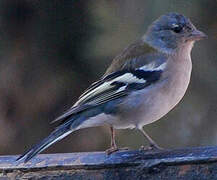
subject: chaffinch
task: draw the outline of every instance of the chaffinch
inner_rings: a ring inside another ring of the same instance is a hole
[[[135,128],[142,132],[144,136],[148,139],[151,148],[159,149],[159,147],[146,133],[143,129],[143,126],[158,120],[174,108],[184,95],[188,86],[190,79],[192,67],[191,57],[190,55],[194,42],[206,37],[204,33],[196,29],[189,19],[182,15],[177,13],[169,13],[160,17],[150,25],[144,36],[140,39],[130,45],[114,58],[112,63],[100,80],[94,83],[81,95],[76,103],[67,111],[61,116],[57,118],[54,122],[59,122],[59,126],[47,137],[17,159],[18,160],[24,159],[24,163],[28,161],[36,155],[54,143],[62,139],[74,131],[84,128],[106,125],[109,125],[111,130],[111,148],[107,150],[107,154],[118,150],[115,140],[115,136],[114,129],[118,129]]]

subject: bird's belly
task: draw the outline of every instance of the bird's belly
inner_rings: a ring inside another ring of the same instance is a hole
[[[184,95],[187,89],[189,82],[190,77],[182,77],[182,76],[177,80],[170,79],[164,80],[170,82],[168,83],[162,82],[146,89],[138,91],[134,93],[129,97],[132,100],[126,100],[125,104],[122,108],[122,112],[120,119],[124,119],[122,120],[128,122],[128,124],[133,124],[134,126],[139,128],[147,124],[149,124],[153,122],[158,120],[165,115],[172,109],[173,109],[182,98]],[[176,85],[173,84],[175,83]]]
[[[124,129],[131,128],[129,129],[135,128],[135,125],[126,121],[122,121],[118,116],[109,115],[109,114],[102,113],[98,115],[90,118],[84,121],[81,125],[77,127],[77,129],[81,129],[91,127],[101,126],[108,125],[114,127],[116,129]]]

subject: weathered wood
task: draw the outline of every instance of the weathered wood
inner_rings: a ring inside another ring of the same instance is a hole
[[[115,153],[109,156],[102,152],[75,153],[59,154],[45,154],[39,155],[26,164],[22,162],[15,162],[16,156],[0,156],[0,179],[77,179],[92,180],[97,179],[121,179],[125,180],[138,179],[148,179],[152,180],[157,179],[173,179],[171,180],[180,179],[186,180],[197,179],[217,179],[217,147],[199,147],[197,148],[192,148],[169,150],[159,152],[155,151],[124,151]]]

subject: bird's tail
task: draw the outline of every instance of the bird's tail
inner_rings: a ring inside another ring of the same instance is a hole
[[[56,142],[62,139],[74,131],[75,130],[71,129],[71,123],[64,123],[55,129],[50,135],[34,146],[29,150],[19,157],[18,157],[16,161],[18,161],[24,159],[24,162],[26,162],[28,161],[39,153],[47,148]]]

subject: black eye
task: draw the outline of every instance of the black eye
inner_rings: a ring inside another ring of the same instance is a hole
[[[175,24],[174,24],[172,28],[172,30],[176,33],[180,33],[182,30],[183,29],[182,26]]]

